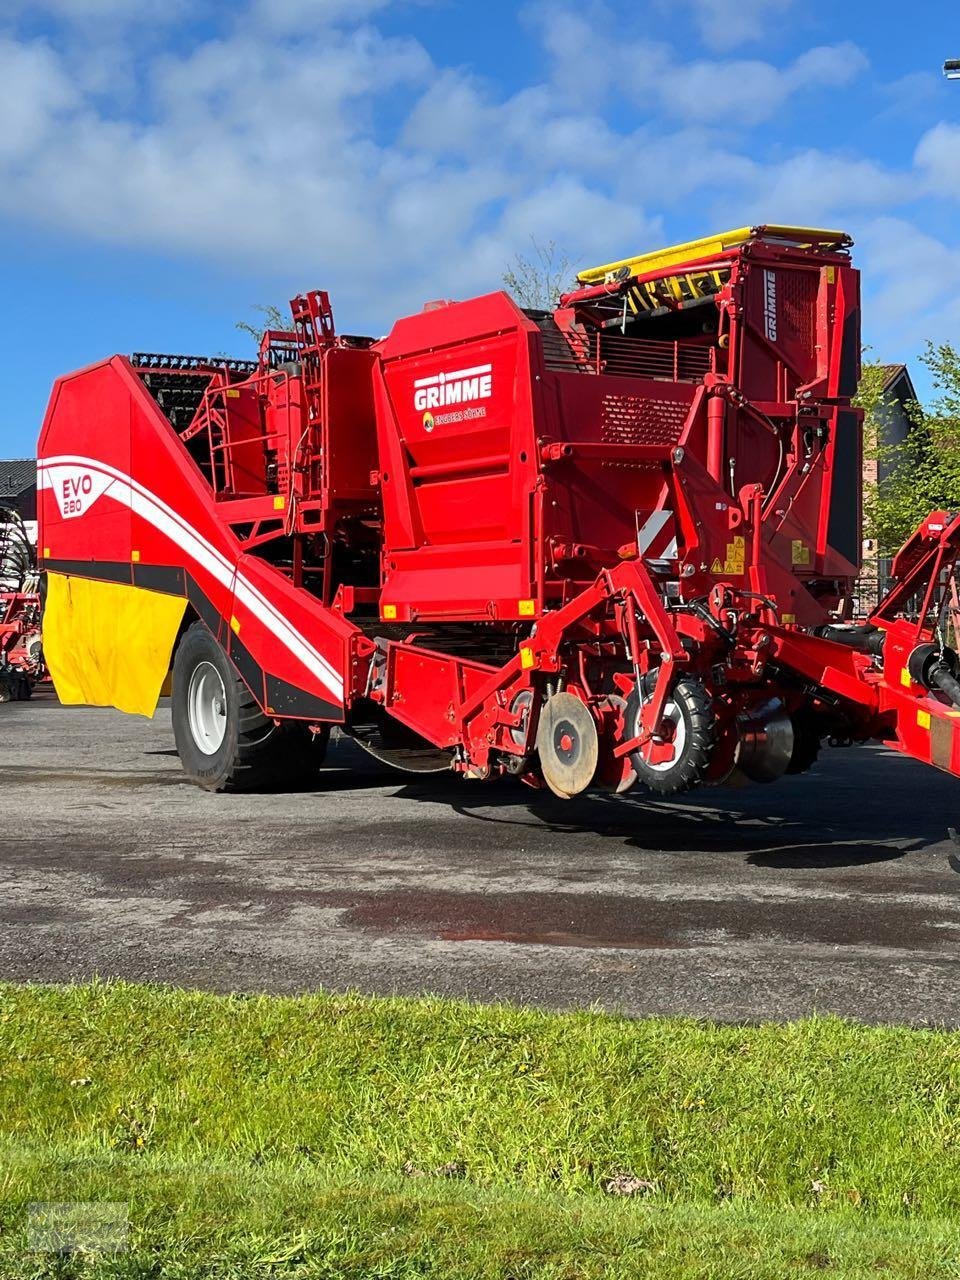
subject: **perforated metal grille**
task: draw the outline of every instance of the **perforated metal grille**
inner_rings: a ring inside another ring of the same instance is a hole
[[[624,396],[607,393],[601,399],[601,439],[603,443],[623,445],[656,445],[669,447],[675,445],[679,439],[687,416],[688,406],[678,402],[639,396]],[[603,465],[628,466],[638,470],[660,464],[637,460],[621,460]]]
[[[687,406],[677,402],[644,397],[604,394],[601,403],[601,431],[603,443],[647,445],[652,444],[675,444],[681,433],[687,413]]]
[[[780,271],[778,275],[781,337],[788,342],[798,344],[808,351],[812,351],[816,338],[816,323],[815,312],[818,287],[817,278],[813,273],[802,271]]]

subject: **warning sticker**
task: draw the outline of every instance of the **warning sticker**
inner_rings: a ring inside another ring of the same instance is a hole
[[[710,572],[713,574],[718,574],[723,572],[723,565],[719,558],[715,558],[711,566]]]
[[[803,540],[795,539],[791,543],[792,551],[792,564],[795,566],[809,566],[811,562],[810,548]]]
[[[728,574],[743,574],[745,570],[745,536],[737,535],[726,546],[726,559],[722,570]]]

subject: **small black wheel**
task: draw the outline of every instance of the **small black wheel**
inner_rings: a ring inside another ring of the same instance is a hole
[[[283,788],[306,779],[322,761],[329,731],[312,740],[308,730],[302,724],[280,725],[263,713],[220,645],[202,622],[194,622],[185,632],[177,648],[173,664],[172,717],[175,742],[185,772],[195,784],[212,791],[265,790]]]
[[[27,677],[14,669],[9,668],[0,672],[0,702],[23,701],[30,699],[32,695],[32,683]]]
[[[631,754],[630,759],[639,781],[650,790],[665,795],[687,790],[699,784],[705,775],[717,740],[716,720],[711,699],[701,681],[693,677],[684,677],[675,684],[666,701],[662,722],[665,732]],[[642,705],[652,696],[653,678],[647,677],[642,704],[637,689],[628,696],[624,715],[625,733],[628,739],[639,735]]]
[[[815,717],[798,710],[791,716],[794,733],[794,743],[790,760],[785,770],[786,774],[799,774],[809,771],[815,764],[818,758],[823,732]]]
[[[328,723],[319,727],[318,733],[312,733],[307,725],[301,725],[297,727],[301,735],[304,745],[308,764],[311,769],[320,769],[325,763],[329,744],[331,728]]]

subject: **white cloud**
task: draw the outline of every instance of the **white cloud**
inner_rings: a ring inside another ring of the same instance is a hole
[[[10,39],[0,38],[0,119],[4,123],[0,132],[0,159],[9,161],[30,157],[46,140],[60,115],[75,105],[77,98],[70,81],[52,50],[42,42],[18,43]]]
[[[889,215],[924,192],[956,198],[960,128],[942,123],[919,140],[912,169],[824,147],[774,150],[780,131],[754,128],[777,115],[793,95],[846,85],[867,66],[861,51],[847,44],[808,49],[783,68],[759,59],[714,58],[687,63],[667,44],[617,39],[610,11],[598,4],[534,11],[535,26],[551,58],[551,74],[508,95],[465,68],[438,66],[418,40],[382,35],[374,15],[388,0],[247,0],[215,38],[145,49],[139,38],[112,37],[106,76],[102,43],[68,24],[56,43],[0,37],[0,213],[100,241],[226,264],[239,273],[324,284],[355,323],[375,326],[433,296],[462,296],[496,287],[505,265],[535,237],[583,263],[608,260],[723,225],[770,221],[837,224],[856,234],[874,303],[874,327],[886,332],[942,332],[960,295],[958,250]],[[63,13],[126,11],[123,0],[45,0]],[[306,7],[317,21],[296,23]]]
[[[906,173],[885,170],[870,160],[855,156],[825,153],[818,150],[808,150],[775,165],[758,166],[755,177],[756,194],[751,202],[758,206],[758,215],[768,221],[816,225],[838,216],[849,219],[855,212],[892,207],[913,198],[912,177]]]
[[[599,115],[572,110],[561,92],[552,86],[536,86],[522,90],[506,100],[497,101],[478,79],[449,69],[439,75],[409,114],[402,135],[404,145],[438,155],[468,157],[495,155],[523,163],[526,172],[573,168],[583,172],[610,173],[628,157],[629,137],[615,133]]]
[[[835,88],[848,84],[868,66],[864,55],[854,44],[844,44],[814,48],[801,55],[789,67],[781,68],[760,60],[714,61],[704,60],[674,67],[657,82],[656,91],[667,109],[682,119],[705,122],[730,119],[743,125],[754,125],[773,118],[792,95],[823,87]]]
[[[612,246],[652,246],[662,242],[663,228],[659,218],[650,218],[636,202],[626,202],[591,189],[574,175],[562,174],[517,196],[505,211],[494,232],[480,235],[476,244],[488,281],[496,281],[517,247],[529,254],[531,229],[540,243],[553,241],[579,263],[609,260]]]
[[[917,145],[914,158],[929,191],[956,199],[960,198],[960,126],[942,121],[924,134]]]
[[[960,243],[949,245],[924,231],[912,222],[901,218],[880,217],[865,225],[858,237],[858,261],[864,273],[866,303],[865,322],[867,339],[875,345],[881,358],[895,359],[929,339],[957,339],[960,328]]]
[[[254,273],[293,272],[342,292],[352,311],[368,292],[380,297],[385,269],[391,280],[390,309],[417,308],[426,296],[461,295],[497,286],[504,265],[535,236],[556,239],[576,253],[603,254],[611,237],[648,235],[651,226],[635,199],[625,202],[561,171],[590,141],[590,131],[609,132],[600,120],[552,117],[549,92],[532,89],[505,103],[484,103],[477,92],[438,70],[418,41],[382,37],[372,26],[346,27],[304,41],[271,40],[239,29],[180,54],[158,57],[142,71],[136,112],[110,112],[80,90],[83,48],[59,55],[41,44],[0,43],[0,102],[20,147],[16,165],[0,163],[0,210],[100,241],[239,264]],[[426,94],[427,107],[412,114],[405,138],[377,138],[377,110],[385,95]],[[543,163],[530,166],[530,119],[544,127]],[[472,122],[481,132],[475,154],[453,143]],[[438,120],[453,122],[453,133],[445,137]]]
[[[34,18],[45,15],[77,24],[106,21],[114,22],[163,23],[173,21],[186,11],[188,0],[7,0],[6,6],[9,18],[24,14]]]
[[[597,2],[576,12],[563,5],[535,4],[526,11],[551,59],[552,83],[567,110],[604,101],[607,97],[626,98],[648,114],[660,107],[685,122],[713,124],[740,130],[773,118],[793,95],[847,85],[868,67],[867,57],[852,41],[808,49],[783,68],[765,60],[720,58],[684,60],[674,48],[660,41],[631,37],[616,26],[614,11]],[[754,14],[758,4],[746,4],[745,15]]]
[[[357,23],[388,7],[392,0],[254,0],[250,13],[251,19],[268,29],[279,32],[309,32],[316,24]]]
[[[794,0],[691,0],[702,39],[707,45],[718,50],[728,50],[744,43],[760,39],[766,32],[772,20],[785,13],[791,6]]]

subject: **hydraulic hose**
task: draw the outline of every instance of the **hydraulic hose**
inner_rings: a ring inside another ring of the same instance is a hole
[[[886,635],[884,631],[868,624],[863,626],[853,625],[834,624],[821,626],[814,629],[814,633],[820,637],[875,656],[882,656]]]
[[[930,666],[927,672],[928,687],[935,688],[946,695],[955,708],[960,708],[960,683],[952,672],[948,663],[939,661]]]

